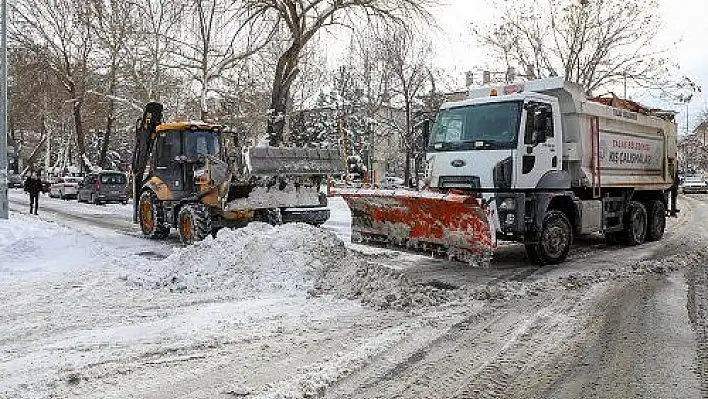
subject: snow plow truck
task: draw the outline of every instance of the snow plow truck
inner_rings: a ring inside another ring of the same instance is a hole
[[[274,224],[299,221],[319,226],[329,218],[326,194],[320,191],[327,175],[343,170],[339,150],[247,146],[241,145],[235,135],[229,135],[223,126],[201,122],[162,122],[163,106],[158,103],[148,103],[136,128],[136,143],[132,165],[133,194],[134,198],[133,221],[139,224],[143,235],[150,238],[163,239],[168,237],[172,228],[176,228],[183,243],[188,244],[201,240],[223,227],[242,227],[253,220]]]
[[[445,255],[456,260],[486,265],[500,240],[524,243],[529,259],[538,264],[557,264],[565,261],[575,236],[600,232],[610,242],[633,245],[661,239],[664,233],[669,202],[675,211],[675,200],[669,201],[669,194],[676,189],[677,141],[674,112],[648,109],[636,103],[616,98],[588,98],[580,86],[553,78],[508,85],[492,86],[471,90],[467,100],[442,104],[431,129],[427,129],[427,162],[425,178],[429,189],[422,191],[348,190],[341,193],[352,211],[352,240],[366,243],[384,243]]]

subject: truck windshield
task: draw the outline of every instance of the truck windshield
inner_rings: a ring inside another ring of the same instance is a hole
[[[213,131],[208,131],[185,131],[184,135],[185,137],[185,142],[184,155],[188,156],[207,155],[214,155],[219,153],[219,140],[218,133]]]
[[[522,102],[507,102],[491,103],[463,106],[441,110],[433,127],[430,138],[429,149],[437,151],[464,150],[475,149],[479,150],[492,149],[511,149],[516,148],[522,108]]]

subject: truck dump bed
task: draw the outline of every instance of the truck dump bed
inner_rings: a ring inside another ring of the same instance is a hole
[[[564,136],[563,147],[563,166],[570,174],[573,185],[579,187],[634,187],[640,190],[666,190],[673,184],[673,172],[676,167],[677,140],[675,123],[671,112],[647,109],[630,101],[614,99],[588,99],[578,85],[565,82],[561,79],[548,79],[540,82],[546,87],[529,87],[525,89],[557,97],[561,109]]]

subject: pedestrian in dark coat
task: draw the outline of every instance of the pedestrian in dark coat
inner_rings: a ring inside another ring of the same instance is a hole
[[[39,194],[42,190],[42,181],[38,176],[36,172],[32,172],[30,176],[26,180],[24,184],[24,191],[28,193],[30,197],[30,214],[34,213],[36,215],[38,211],[38,202]]]

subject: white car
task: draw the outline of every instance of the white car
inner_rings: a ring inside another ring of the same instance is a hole
[[[50,197],[65,199],[76,198],[78,194],[78,190],[79,184],[83,179],[80,177],[59,177],[51,184],[49,193]]]
[[[389,176],[390,177],[385,177],[381,182],[380,184],[382,188],[394,189],[397,188],[404,187],[405,180],[399,177]]]
[[[687,194],[692,193],[708,193],[708,184],[702,177],[698,176],[689,176],[684,179],[682,187],[683,192]]]

